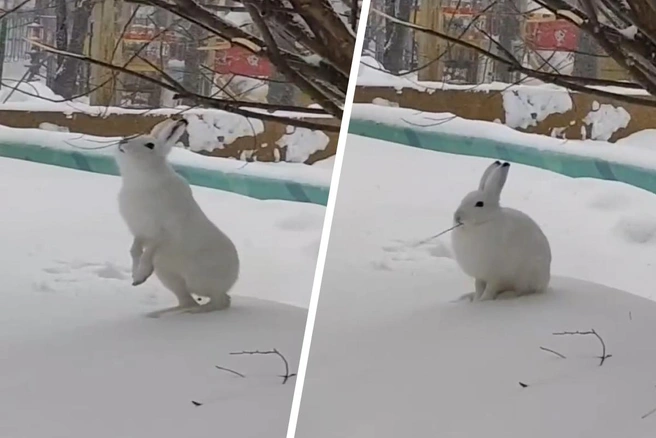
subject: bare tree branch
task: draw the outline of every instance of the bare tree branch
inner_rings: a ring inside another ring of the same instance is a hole
[[[99,60],[93,59],[83,55],[59,51],[55,48],[37,42],[31,41],[31,43],[53,54],[60,54],[70,57],[75,57],[89,63],[94,64],[123,73],[129,74],[148,82],[177,93],[181,96],[188,96],[210,107],[230,112],[247,117],[271,121],[316,130],[321,130],[333,132],[339,132],[339,126],[334,126],[301,120],[288,117],[276,116],[265,113],[252,111],[243,109],[242,107],[258,108],[270,111],[275,111],[282,110],[280,105],[267,104],[256,102],[238,102],[207,97],[187,91],[180,84],[172,85],[136,71]],[[295,107],[297,112],[305,112],[308,108],[303,108]]]
[[[269,56],[272,61],[281,72],[304,91],[330,113],[341,119],[342,115],[342,109],[319,90],[301,74],[290,67],[285,59],[283,58],[275,40],[262,16],[260,11],[248,1],[245,6],[257,26],[261,32],[269,50]]]
[[[371,12],[384,18],[398,25],[405,26],[419,32],[425,33],[467,48],[503,64],[511,66],[514,70],[534,78],[580,92],[634,104],[652,107],[656,107],[656,100],[651,96],[639,96],[615,93],[592,87],[607,85],[624,86],[625,84],[621,82],[610,81],[568,76],[540,71],[522,66],[515,57],[511,58],[506,50],[503,57],[477,45],[450,35],[398,19],[376,9],[371,9]],[[640,84],[629,85],[629,88],[645,88]]]

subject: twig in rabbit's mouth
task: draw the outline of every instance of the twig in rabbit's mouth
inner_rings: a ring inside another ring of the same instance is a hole
[[[76,145],[72,143],[67,140],[64,140],[65,143],[72,147],[76,149],[83,150],[99,150],[108,148],[119,145],[119,147],[121,143],[131,139],[135,138],[140,134],[135,134],[133,135],[127,136],[118,140],[102,141],[96,140],[92,140],[86,139],[90,142],[99,143],[103,144],[103,146],[91,147],[84,147]],[[83,135],[75,139],[81,139],[85,136]]]
[[[450,228],[430,237],[422,240],[412,245],[415,246],[419,246],[429,242],[463,225],[462,223],[457,223],[457,224]]]

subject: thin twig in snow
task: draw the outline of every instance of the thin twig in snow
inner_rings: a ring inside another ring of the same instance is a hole
[[[243,374],[231,369],[215,365],[215,369],[216,368],[220,370],[226,371],[233,374],[238,376],[242,378],[243,378],[247,377]]]
[[[289,365],[287,360],[278,350],[274,348],[274,349],[266,351],[258,351],[260,350],[250,351],[232,352],[231,355],[269,355],[274,354],[281,358],[284,364],[285,368],[285,374],[280,376],[283,380],[282,384],[285,384],[289,378],[296,376],[296,373],[291,373],[290,375],[289,369]]]
[[[604,341],[602,337],[593,329],[589,330],[591,331],[587,331],[561,332],[553,333],[553,335],[594,335],[598,339],[601,344],[602,348],[602,355],[599,357],[600,361],[599,367],[603,365],[606,359],[612,357],[612,355],[606,353],[606,346]]]
[[[563,359],[566,359],[566,356],[562,355],[562,354],[555,351],[551,349],[544,347],[541,346],[540,349],[544,351],[549,352]]]
[[[656,413],[656,408],[654,408],[648,412],[642,416],[641,415],[641,419],[644,419],[650,416],[655,413]]]

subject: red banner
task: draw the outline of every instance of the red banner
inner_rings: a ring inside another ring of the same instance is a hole
[[[577,47],[578,35],[579,30],[575,25],[568,21],[564,20],[552,20],[548,21],[536,21],[527,23],[527,42],[530,48],[534,50],[555,51],[575,51]]]
[[[273,67],[268,59],[257,55],[239,46],[233,46],[228,49],[215,51],[215,71],[220,74],[232,74],[252,77],[265,78],[269,78],[272,74]]]

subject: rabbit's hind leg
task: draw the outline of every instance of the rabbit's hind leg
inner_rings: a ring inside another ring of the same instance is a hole
[[[503,288],[493,282],[487,282],[483,291],[481,295],[475,298],[475,301],[481,301],[492,300],[496,299],[499,294],[505,291]]]
[[[470,301],[470,302],[478,300],[483,293],[485,289],[485,284],[486,284],[483,280],[475,279],[475,291],[467,293],[462,295],[458,298],[452,302]]]
[[[165,314],[174,313],[181,313],[200,306],[188,290],[183,277],[174,273],[164,270],[156,268],[155,273],[165,287],[175,294],[179,302],[178,306],[164,309],[147,314],[147,316],[156,318]]]
[[[475,293],[473,297],[472,296],[472,301],[480,300],[483,295],[484,295],[487,285],[488,284],[484,281],[476,278],[475,283]]]

